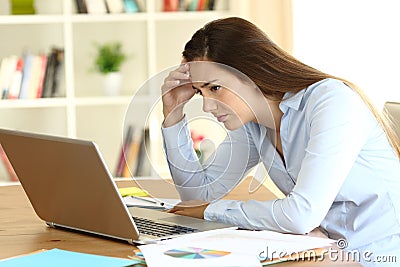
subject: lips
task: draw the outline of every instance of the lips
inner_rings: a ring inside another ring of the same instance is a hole
[[[221,116],[216,116],[217,120],[220,122],[224,122],[227,118],[228,115],[219,115]]]

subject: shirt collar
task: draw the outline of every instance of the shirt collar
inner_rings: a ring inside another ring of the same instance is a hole
[[[300,106],[301,103],[305,93],[306,89],[304,89],[296,93],[292,92],[288,92],[284,94],[283,98],[279,106],[283,113],[284,113],[290,108],[295,110],[299,110]]]
[[[293,109],[297,111],[303,109],[304,105],[304,104],[308,98],[313,88],[317,87],[319,85],[327,80],[328,79],[324,79],[315,83],[304,89],[297,92],[289,92],[285,93],[281,102],[279,106],[282,112],[285,113],[289,108]]]

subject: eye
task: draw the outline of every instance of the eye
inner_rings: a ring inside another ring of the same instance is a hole
[[[217,90],[221,89],[222,86],[218,85],[213,85],[215,86],[211,86],[210,89],[212,91],[219,91]]]

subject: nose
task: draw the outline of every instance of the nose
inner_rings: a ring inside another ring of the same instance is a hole
[[[203,97],[203,111],[205,112],[209,112],[207,113],[214,111],[212,110],[216,110],[217,106],[217,101],[214,99],[207,97]]]

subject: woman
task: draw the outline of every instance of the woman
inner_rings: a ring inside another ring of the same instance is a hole
[[[238,18],[227,18],[210,22],[195,33],[183,51],[183,64],[167,76],[162,87],[164,120],[163,127],[164,145],[172,177],[183,201],[181,205],[170,210],[175,213],[233,224],[243,228],[271,230],[286,233],[306,234],[318,226],[330,238],[347,240],[349,250],[372,251],[372,257],[396,255],[400,262],[400,150],[399,139],[387,122],[360,91],[349,82],[317,70],[300,62],[274,44],[262,31],[248,21]],[[203,96],[203,111],[212,113],[230,132],[211,157],[201,166],[193,149],[183,107],[197,92]],[[260,161],[266,166],[271,178],[286,197],[270,201],[247,201],[219,200],[227,193]]]

